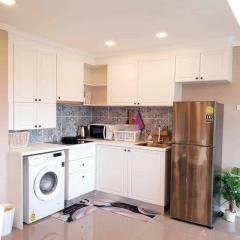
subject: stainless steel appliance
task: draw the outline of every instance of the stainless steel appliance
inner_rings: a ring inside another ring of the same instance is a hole
[[[223,113],[223,105],[216,102],[206,101],[208,102],[175,102],[173,108],[173,134],[172,155],[171,178],[171,188],[170,215],[174,218],[202,225],[212,228],[213,226],[215,217],[220,205],[220,195],[217,190],[217,185],[214,177],[221,172],[222,152]]]
[[[88,134],[88,127],[86,126],[79,126],[77,132],[77,136],[79,139],[83,139],[87,138]]]
[[[89,127],[89,134],[90,138],[101,139],[109,140],[113,140],[113,125],[107,124],[90,124]]]

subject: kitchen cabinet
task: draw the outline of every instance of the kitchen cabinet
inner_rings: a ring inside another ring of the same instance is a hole
[[[84,70],[84,64],[82,59],[77,55],[72,54],[68,53],[60,53],[58,54],[57,63],[58,67],[57,72],[58,75],[57,80],[57,100],[60,101],[79,102],[83,102],[84,86],[83,88]]]
[[[37,49],[34,47],[21,44],[14,44],[13,47],[13,56],[9,56],[14,58],[13,59],[13,66],[10,66],[10,67],[14,73],[13,72],[14,92],[14,101],[17,102],[34,102],[35,99],[38,99],[37,92]]]
[[[20,130],[40,128],[56,128],[56,52],[53,50],[37,44],[30,42],[11,40],[9,44],[9,108],[10,118],[9,128],[12,130]]]
[[[13,43],[13,62],[13,66],[10,66],[13,72],[14,102],[35,102],[56,103],[56,53],[50,50],[44,49],[38,46],[23,44]]]
[[[42,128],[56,128],[56,104],[38,103],[22,103],[16,102],[18,103],[14,103],[14,111],[13,126],[13,130],[24,130]]]
[[[127,196],[127,166],[126,149],[121,147],[109,146],[99,145],[96,152],[97,176],[96,188],[101,191],[115,194],[123,196]]]
[[[136,148],[133,147],[129,148],[102,145],[98,145],[96,154],[97,162],[97,190],[105,192],[119,195],[138,200],[162,206],[166,206],[169,201],[170,168],[170,152],[167,150],[162,152],[149,150]]]
[[[163,206],[167,206],[169,199],[170,167],[170,159],[167,159],[164,152],[151,151],[139,149],[131,149],[128,153],[128,197],[130,198],[139,200]]]
[[[177,89],[175,86],[174,78],[175,64],[175,58],[170,56],[171,57],[161,57],[157,58],[149,56],[151,57],[144,57],[135,62],[130,63],[112,64],[108,64],[108,105],[127,105],[140,106],[138,105],[147,106],[161,105],[165,106],[172,105],[174,100],[181,100],[176,93]]]
[[[66,164],[66,172],[65,179],[66,177],[65,186],[65,200],[70,200],[92,191],[95,190],[95,143],[87,143],[89,144],[76,145],[70,146],[67,153]]]
[[[108,104],[113,105],[136,105],[137,103],[137,98],[138,92],[137,94],[138,82],[138,69],[137,62],[131,62],[129,63],[125,63],[109,64],[107,73],[108,79]]]
[[[138,93],[138,103],[141,105],[171,105],[175,99],[175,86],[174,77],[175,61],[174,57],[161,57],[163,58],[151,59],[152,58],[139,61],[139,70]]]
[[[175,82],[201,82],[208,81],[206,82],[217,81],[225,81],[232,82],[232,51],[231,47],[226,49],[207,51],[203,51],[198,53],[183,55],[176,56],[176,63]]]
[[[41,49],[38,53],[38,71],[37,92],[38,100],[40,99],[41,102],[46,103],[56,103],[56,98],[57,82],[57,78],[56,76],[57,72],[56,57],[56,53],[52,51]]]
[[[176,64],[175,81],[180,82],[199,81],[199,74],[200,60],[200,56],[197,52],[197,54],[191,54],[187,55],[179,56],[176,57]]]

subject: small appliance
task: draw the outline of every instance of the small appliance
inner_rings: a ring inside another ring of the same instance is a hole
[[[86,126],[81,125],[83,126],[79,126],[77,132],[77,138],[82,139],[83,139],[87,138],[88,134],[88,127]]]
[[[106,124],[91,124],[88,126],[89,130],[89,134],[90,138],[101,139],[109,140],[113,140],[114,130],[114,125]]]
[[[25,223],[29,224],[48,216],[63,209],[64,205],[65,165],[65,151],[58,151],[56,152],[47,153],[36,155],[28,156],[24,161],[23,169],[24,174],[23,183],[23,207],[24,210],[23,214]]]
[[[202,225],[212,228],[220,206],[220,195],[218,190],[218,186],[215,180],[217,176],[221,173],[222,151],[223,119],[223,105],[212,101],[204,102],[175,102],[173,106],[173,135],[171,173],[171,192],[170,215],[174,218]]]

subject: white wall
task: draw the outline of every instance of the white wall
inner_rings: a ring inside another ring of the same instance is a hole
[[[5,201],[7,201],[7,163],[8,143],[8,34],[6,31],[0,30],[0,202]]]

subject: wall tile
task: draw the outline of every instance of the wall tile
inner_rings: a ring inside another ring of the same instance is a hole
[[[57,129],[30,130],[30,143],[40,143],[45,142],[60,141],[61,137],[66,136],[76,136],[78,126],[83,125],[87,125],[91,123],[121,124],[125,124],[127,120],[127,114],[128,110],[133,112],[133,117],[137,116],[136,115],[138,110],[140,110],[143,119],[146,127],[144,132],[149,135],[152,128],[156,126],[167,127],[167,125],[171,131],[172,127],[172,108],[168,107],[102,107],[92,107],[79,105],[61,104],[57,104]]]

